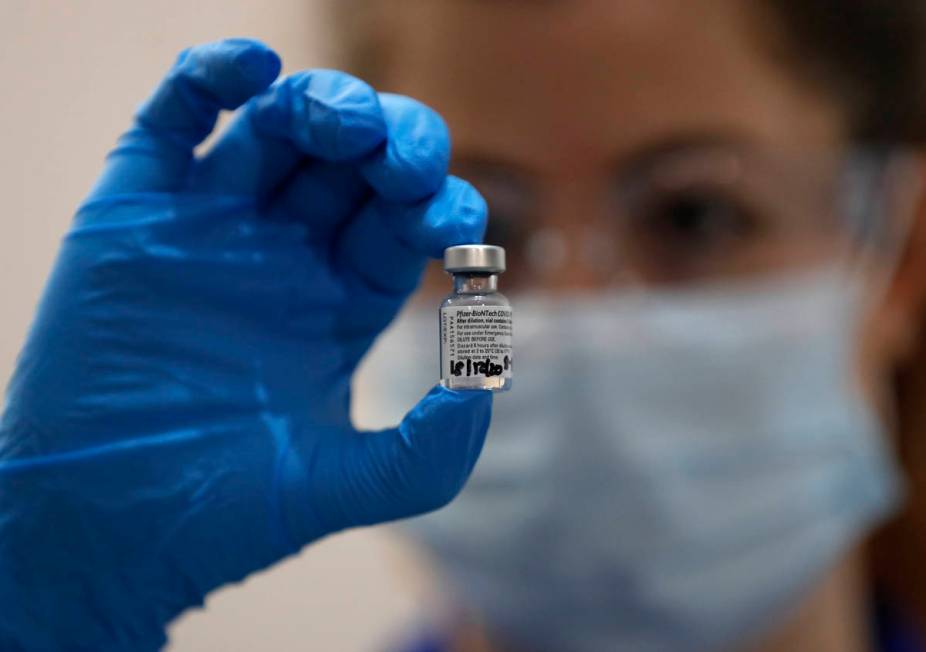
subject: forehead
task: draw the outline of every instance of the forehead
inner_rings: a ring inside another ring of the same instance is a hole
[[[771,16],[758,12],[758,0],[408,0],[395,4],[391,64],[386,87],[416,96],[438,109],[450,122],[458,149],[504,148],[541,164],[585,161],[630,150],[647,142],[689,132],[717,132],[783,147],[832,142],[840,128],[835,107],[791,77],[785,67],[769,57],[766,39],[771,37]]]

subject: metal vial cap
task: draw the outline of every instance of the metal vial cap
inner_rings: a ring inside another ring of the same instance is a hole
[[[505,252],[504,248],[492,245],[472,244],[449,247],[444,251],[444,269],[450,273],[467,272],[497,274],[504,272],[506,268]]]

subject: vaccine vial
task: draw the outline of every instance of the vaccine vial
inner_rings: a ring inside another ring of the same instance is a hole
[[[461,245],[446,249],[444,255],[444,268],[453,278],[453,291],[442,303],[439,309],[441,385],[456,390],[475,390],[508,391],[512,385],[512,311],[508,299],[498,291],[498,278],[505,270],[505,249],[489,245]]]

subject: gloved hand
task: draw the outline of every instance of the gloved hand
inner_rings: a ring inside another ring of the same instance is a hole
[[[137,115],[134,127],[122,137],[66,238],[9,389],[0,435],[0,650],[153,650],[163,645],[165,624],[217,587],[243,578],[333,531],[415,515],[444,505],[460,490],[478,457],[490,419],[491,395],[434,389],[394,430],[358,433],[349,422],[350,379],[360,359],[416,286],[427,260],[451,245],[479,241],[485,228],[486,204],[468,184],[448,176],[449,137],[437,114],[409,98],[377,94],[367,85],[340,72],[301,72],[270,86],[280,71],[279,57],[255,41],[230,40],[187,50]],[[243,106],[229,130],[200,158],[192,151],[212,130],[219,111]]]

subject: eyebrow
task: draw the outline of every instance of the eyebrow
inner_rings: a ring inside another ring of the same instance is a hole
[[[741,154],[756,150],[756,144],[750,139],[741,135],[727,131],[704,131],[677,134],[646,144],[630,154],[616,159],[612,166],[616,176],[636,176],[648,172],[656,165],[668,157],[686,154],[711,153],[726,153]]]
[[[611,167],[615,176],[634,176],[645,174],[667,157],[685,154],[710,153],[726,153],[743,154],[757,149],[752,138],[729,130],[718,129],[714,130],[689,131],[673,134],[642,145],[629,153],[614,157]],[[464,174],[475,172],[479,174],[504,178],[527,187],[536,185],[539,172],[527,163],[494,153],[473,152],[456,156],[453,160],[453,166],[463,168]]]

